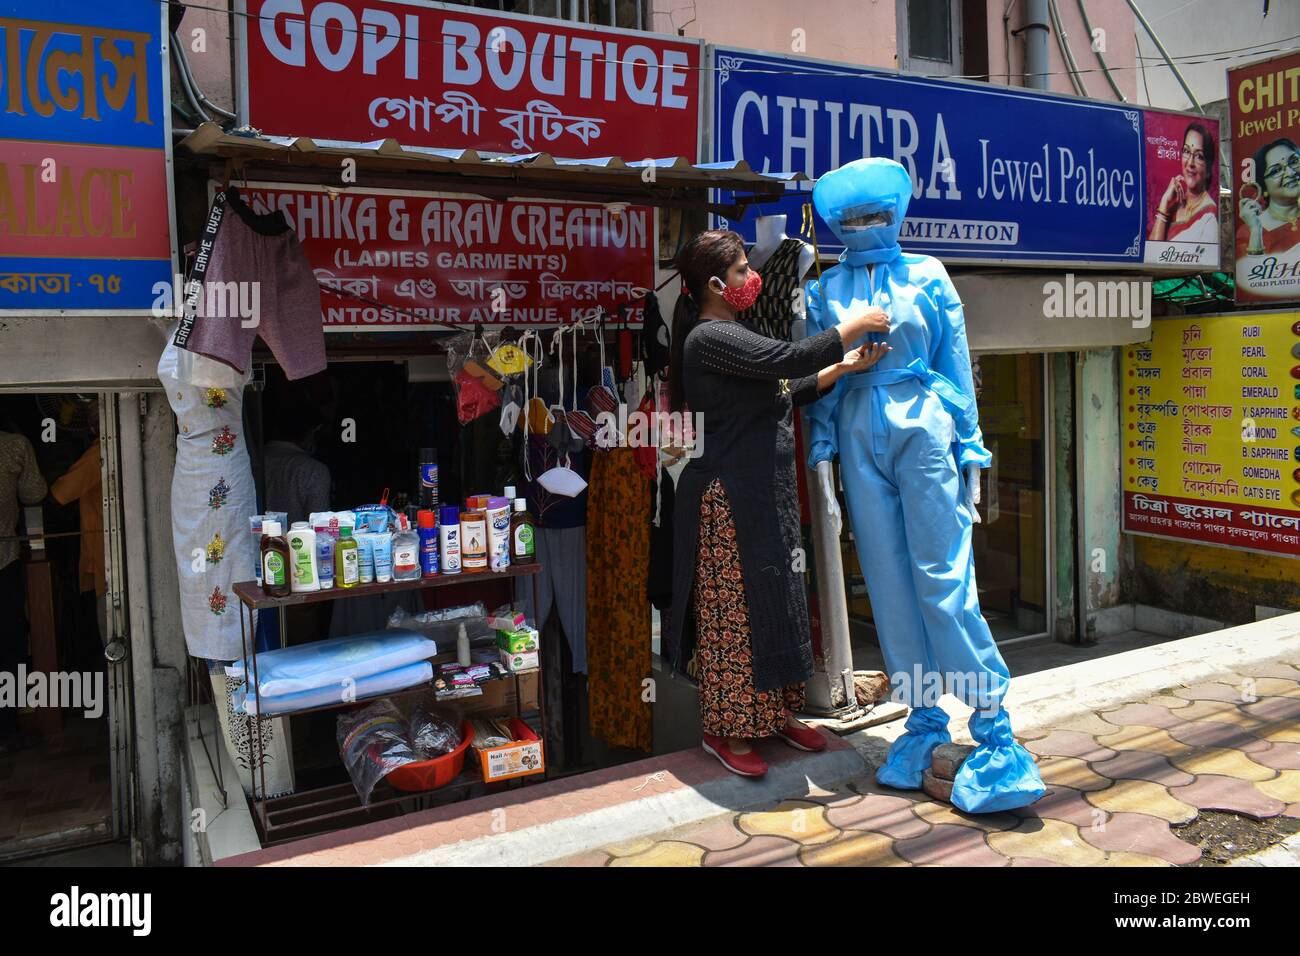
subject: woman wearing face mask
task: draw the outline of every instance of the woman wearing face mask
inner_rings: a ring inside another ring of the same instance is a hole
[[[1288,138],[1280,138],[1259,149],[1254,156],[1256,183],[1246,183],[1241,189],[1240,216],[1243,224],[1237,235],[1237,256],[1276,254],[1289,250],[1300,241],[1300,228],[1297,224],[1298,202],[1300,198],[1300,147]]]
[[[1213,243],[1218,241],[1218,215],[1217,192],[1213,187],[1218,156],[1215,142],[1205,127],[1198,123],[1190,123],[1185,132],[1181,154],[1180,174],[1171,179],[1155,212],[1155,220],[1149,238],[1153,241],[1168,241]]]
[[[737,775],[761,777],[768,767],[748,741],[775,735],[798,749],[812,751],[824,748],[822,735],[794,718],[804,704],[804,682],[813,672],[794,457],[792,407],[813,401],[843,375],[868,368],[889,350],[882,342],[852,347],[869,332],[889,332],[889,318],[883,310],[869,307],[838,325],[794,344],[764,336],[736,316],[754,303],[762,283],[758,273],[750,270],[740,235],[730,231],[707,231],[689,240],[676,261],[684,286],[674,314],[670,366],[671,408],[700,416],[695,449],[677,484],[674,519],[674,595],[672,633],[679,635],[672,665],[698,678],[704,748]]]

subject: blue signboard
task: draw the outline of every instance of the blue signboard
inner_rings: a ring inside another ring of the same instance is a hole
[[[173,282],[174,265],[168,158],[170,150],[169,107],[165,73],[166,5],[153,0],[58,0],[0,0],[0,160],[0,311],[35,312],[76,311],[103,313],[148,311],[158,298],[157,284]]]
[[[1142,264],[1143,256],[1145,175],[1141,112],[1134,108],[986,84],[930,80],[801,58],[716,47],[711,125],[712,157],[716,162],[743,158],[757,171],[802,171],[812,179],[863,155],[893,158],[909,169],[915,185],[901,240],[904,250],[971,262],[1093,263],[1100,265]],[[781,201],[756,207],[760,215],[786,213],[791,236],[800,228],[803,204],[811,201],[811,183],[792,184]],[[814,219],[821,251],[837,254],[842,248],[820,217]],[[741,221],[717,220],[752,240],[754,214]]]

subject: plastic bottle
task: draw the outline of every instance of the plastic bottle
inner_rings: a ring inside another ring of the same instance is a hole
[[[511,501],[503,497],[491,497],[485,513],[487,529],[489,568],[492,572],[502,572],[508,570],[511,562],[510,554],[511,526]]]
[[[486,517],[482,511],[470,511],[460,514],[461,562],[463,571],[467,573],[485,572],[488,568],[488,550]]]
[[[290,574],[291,554],[289,546],[282,534],[279,521],[267,520],[263,522],[261,544],[262,588],[265,594],[275,597],[283,597],[291,594]]]
[[[379,583],[387,583],[392,580],[393,562],[393,533],[386,531],[372,533],[372,551],[375,570],[375,580]]]
[[[510,528],[510,539],[511,561],[519,565],[530,565],[536,563],[534,525],[534,518],[527,509],[526,499],[518,498],[513,502],[514,508]]]
[[[439,573],[439,561],[438,534],[435,511],[426,509],[418,512],[418,522],[419,552],[421,573],[422,577],[433,577]]]
[[[374,546],[374,534],[369,532],[359,532],[353,533],[353,539],[357,545],[359,570],[359,583],[364,584],[374,583],[375,579]]]
[[[420,543],[418,534],[411,528],[405,514],[399,516],[399,529],[393,536],[392,548],[393,576],[394,581],[415,580],[421,577],[419,554]]]
[[[355,587],[360,582],[360,556],[358,543],[352,536],[352,528],[343,524],[339,529],[340,537],[335,547],[335,577],[337,585],[341,588]]]
[[[299,521],[292,524],[287,540],[291,555],[291,589],[293,593],[319,591],[319,581],[315,535],[306,521]]]
[[[457,652],[458,664],[463,667],[467,667],[471,666],[470,642],[467,633],[465,625],[463,623],[458,626],[457,643]]]
[[[440,509],[439,522],[439,533],[441,568],[441,573],[445,575],[457,574],[461,573],[461,562],[459,510],[456,506],[445,506]]]
[[[334,585],[335,549],[336,542],[333,536],[327,531],[313,529],[316,539],[316,551],[320,590],[332,589]]]

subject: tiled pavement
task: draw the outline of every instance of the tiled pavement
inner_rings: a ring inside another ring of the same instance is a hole
[[[816,789],[763,811],[732,813],[661,834],[580,854],[552,864],[575,866],[792,866],[855,865],[904,866],[1161,866],[1193,863],[1200,850],[1176,837],[1174,828],[1194,821],[1201,810],[1225,810],[1257,819],[1300,816],[1300,660],[1244,665],[1211,681],[1176,687],[1145,699],[1069,719],[1019,738],[1037,759],[1049,793],[1034,806],[1009,813],[969,816],[916,792],[890,791],[866,777],[834,791]]]

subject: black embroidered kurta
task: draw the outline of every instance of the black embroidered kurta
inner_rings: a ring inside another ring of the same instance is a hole
[[[817,399],[816,373],[843,359],[844,345],[834,327],[794,344],[763,336],[745,321],[705,320],[690,331],[684,345],[684,390],[690,413],[702,415],[702,450],[686,464],[677,486],[674,521],[672,634],[677,635],[673,665],[684,673],[695,646],[691,608],[701,497],[714,477],[721,479],[734,513],[751,627],[755,690],[767,690],[805,681],[812,673],[810,626],[803,574],[794,572],[795,549],[801,547],[792,408]]]

